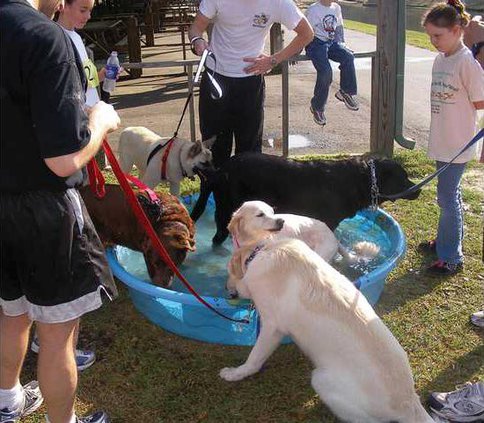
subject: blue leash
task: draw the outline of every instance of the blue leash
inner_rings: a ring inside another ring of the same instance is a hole
[[[380,195],[380,197],[385,199],[392,200],[396,200],[416,191],[428,183],[437,176],[444,171],[464,152],[475,144],[482,138],[484,138],[484,127],[472,139],[447,163],[442,167],[419,183],[408,189],[400,193],[391,195]]]

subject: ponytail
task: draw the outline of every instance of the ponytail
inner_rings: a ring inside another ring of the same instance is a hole
[[[460,0],[448,0],[447,3],[438,3],[428,10],[424,15],[422,21],[422,25],[425,26],[428,22],[438,27],[449,28],[457,25],[465,28],[471,20],[471,16],[466,12],[464,3]]]

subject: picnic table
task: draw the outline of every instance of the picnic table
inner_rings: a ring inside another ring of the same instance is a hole
[[[116,19],[102,19],[88,22],[82,30],[79,30],[80,34],[90,43],[108,57],[111,51],[126,52],[129,57],[129,62],[138,63],[142,61],[141,50],[141,44],[138,25],[136,16],[127,15]],[[141,69],[134,69],[130,72],[131,78],[136,78],[140,77],[142,73]]]
[[[79,32],[87,39],[89,43],[92,43],[100,49],[109,56],[111,52],[112,42],[108,42],[106,35],[110,32],[123,25],[123,21],[119,19],[115,20],[109,20],[105,20],[93,21],[88,22]]]

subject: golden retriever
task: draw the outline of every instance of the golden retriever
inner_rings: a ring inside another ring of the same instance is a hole
[[[261,332],[246,362],[239,367],[222,369],[219,376],[228,381],[237,381],[258,372],[263,364],[277,347],[284,336],[288,334],[316,366],[312,374],[312,385],[322,400],[336,416],[344,421],[366,423],[429,423],[433,422],[421,404],[415,391],[411,370],[406,353],[363,296],[348,279],[337,271],[304,243],[295,239],[265,240],[263,245],[243,247],[235,251],[229,265],[229,271],[236,282],[236,288],[240,296],[252,299],[261,319]]]
[[[294,238],[302,240],[323,259],[329,262],[333,259],[338,251],[349,265],[360,261],[369,261],[379,253],[379,247],[374,243],[365,241],[357,242],[352,248],[354,252],[349,251],[341,245],[334,234],[325,223],[313,218],[291,214],[275,214],[273,208],[263,201],[247,201],[234,213],[228,225],[228,229],[232,236],[235,248],[256,242],[268,237],[289,238]]]

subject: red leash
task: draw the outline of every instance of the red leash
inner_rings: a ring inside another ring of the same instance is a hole
[[[174,143],[176,137],[172,137],[169,141],[164,153],[162,157],[161,164],[161,178],[162,180],[166,180],[167,166],[167,160],[171,149]]]
[[[181,273],[174,263],[156,234],[151,224],[129,184],[126,177],[122,171],[106,139],[103,142],[103,149],[111,165],[113,171],[119,183],[127,198],[128,202],[139,221],[144,228],[159,255],[195,298],[215,313],[224,318],[234,322],[245,323],[249,323],[248,319],[234,319],[223,314],[216,309],[199,295]],[[92,166],[97,167],[97,164],[93,158],[94,164]]]
[[[87,168],[89,179],[89,184],[92,191],[96,198],[100,199],[105,196],[105,180],[104,176],[100,170],[94,157],[87,163]]]

